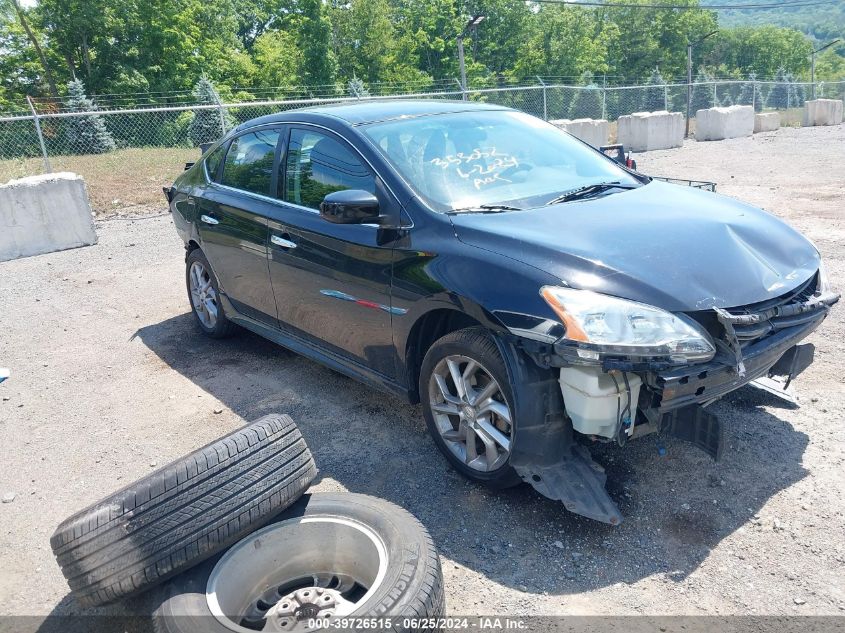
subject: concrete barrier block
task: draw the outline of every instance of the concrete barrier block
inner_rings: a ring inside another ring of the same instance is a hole
[[[28,177],[0,185],[0,261],[94,244],[97,240],[90,206],[83,178],[75,174],[65,172]]]
[[[802,121],[802,126],[820,126],[837,125],[843,123],[843,101],[834,99],[818,99],[805,102]]]
[[[752,106],[735,105],[728,107],[720,107],[698,110],[696,114],[696,122],[695,137],[697,141],[721,140],[740,137],[751,136],[754,130],[755,120],[754,110]]]
[[[597,148],[608,144],[610,126],[607,120],[600,120],[585,118],[575,120],[561,119],[549,121],[555,126],[566,131],[577,138],[592,146]]]
[[[684,118],[682,113],[662,111],[654,112],[641,112],[619,117],[617,124],[617,141],[632,151],[643,151],[681,147],[684,139]]]
[[[754,129],[754,133],[773,131],[778,130],[780,126],[780,113],[776,112],[771,112],[769,113],[755,114]]]

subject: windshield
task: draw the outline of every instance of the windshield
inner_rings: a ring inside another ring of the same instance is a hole
[[[538,118],[516,111],[476,111],[429,116],[372,124],[364,128],[365,133],[404,178],[433,209],[442,212],[500,204],[521,208],[537,207],[566,192],[588,185],[611,182],[634,187],[640,182],[612,162],[554,126]]]

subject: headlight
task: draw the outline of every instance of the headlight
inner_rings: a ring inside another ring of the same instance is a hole
[[[818,284],[817,293],[821,295],[832,293],[833,291],[824,263],[820,261],[820,264],[818,272]]]
[[[651,306],[590,291],[551,286],[544,286],[540,291],[541,295],[559,317],[566,328],[564,338],[600,348],[602,352],[643,357],[668,357],[677,361],[697,361],[711,359],[715,353],[715,347],[705,332],[671,313]]]

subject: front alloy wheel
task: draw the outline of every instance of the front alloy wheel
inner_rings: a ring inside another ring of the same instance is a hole
[[[518,484],[521,480],[509,464],[515,431],[512,390],[501,354],[490,334],[484,328],[476,327],[450,333],[435,342],[427,352],[421,367],[419,391],[427,424],[434,441],[454,468],[466,476],[495,488],[503,488]]]
[[[510,455],[512,421],[511,414],[499,384],[489,371],[477,361],[462,355],[451,355],[440,360],[430,377],[429,392],[430,407],[440,435],[451,452],[471,469],[486,472],[494,471],[504,466]]]

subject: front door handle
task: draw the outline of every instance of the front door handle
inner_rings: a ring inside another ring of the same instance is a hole
[[[201,215],[200,219],[204,223],[211,225],[218,225],[219,221],[216,219],[210,216],[206,215]]]
[[[296,248],[297,244],[294,242],[277,235],[271,235],[271,243],[282,248],[291,249]]]

